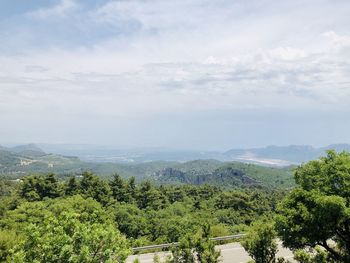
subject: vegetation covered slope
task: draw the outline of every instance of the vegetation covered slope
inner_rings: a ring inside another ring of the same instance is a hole
[[[160,170],[155,177],[160,183],[182,183],[200,185],[205,184],[209,184],[221,186],[232,187],[254,186],[257,187],[280,187],[284,188],[291,187],[295,184],[292,177],[292,167],[282,169],[266,167],[250,164],[238,163],[240,162],[223,163],[213,160],[200,160],[177,165]]]
[[[140,180],[149,179],[161,184],[173,183],[181,183],[198,185],[207,184],[230,187],[278,187],[287,188],[293,186],[292,172],[290,168],[274,168],[236,162],[222,162],[215,160],[199,160],[182,163],[158,161],[143,163],[128,164],[112,163],[96,163],[84,162],[75,157],[50,154],[46,154],[36,147],[18,147],[15,149],[6,149],[0,150],[0,174],[9,176],[15,179],[33,173],[55,173],[61,176],[66,176],[72,174],[80,175],[85,171],[91,171],[103,177],[110,177],[113,173],[117,173],[126,178],[133,176]]]
[[[20,183],[0,177],[0,261],[11,262],[105,262],[109,260],[123,262],[130,251],[130,247],[151,244],[193,241],[187,237],[203,236],[203,231],[207,232],[206,237],[221,236],[246,231],[248,226],[252,225],[244,246],[257,262],[265,262],[267,252],[271,252],[271,262],[283,262],[275,258],[276,245],[273,241],[276,231],[283,244],[296,252],[295,258],[300,262],[342,263],[350,260],[349,234],[350,219],[349,214],[350,154],[344,152],[339,154],[330,151],[326,157],[308,163],[297,168],[294,175],[297,186],[289,191],[263,188],[230,189],[208,185],[155,185],[148,181],[137,183],[133,177],[126,180],[116,174],[108,180],[86,172],[79,176],[72,176],[67,180],[59,180],[54,174],[26,176]],[[191,171],[198,166],[191,162],[187,171]],[[222,168],[212,168],[213,173]],[[240,171],[248,173],[243,167]],[[193,247],[184,246],[191,251]],[[263,222],[255,225],[256,221]]]
[[[108,262],[105,258],[112,259],[117,255],[122,263],[131,246],[176,242],[187,235],[193,236],[207,226],[208,236],[221,236],[241,232],[254,220],[263,215],[269,216],[275,208],[277,201],[283,196],[283,192],[259,190],[226,190],[212,186],[171,185],[163,186],[155,185],[147,181],[137,184],[134,178],[126,180],[115,174],[109,181],[89,173],[83,173],[82,177],[71,176],[68,180],[62,181],[52,174],[27,176],[23,178],[21,183],[10,182],[3,179],[0,189],[0,261],[15,262],[32,262],[36,259],[40,262]],[[88,261],[88,257],[95,253],[99,256]]]

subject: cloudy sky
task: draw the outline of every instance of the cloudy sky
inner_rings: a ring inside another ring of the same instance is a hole
[[[2,0],[0,4],[0,144],[37,142],[44,143],[69,143],[110,144],[120,147],[164,147],[194,149],[223,149],[271,145],[310,144],[316,146],[350,141],[350,1],[346,0],[178,0],[174,1],[160,0]]]

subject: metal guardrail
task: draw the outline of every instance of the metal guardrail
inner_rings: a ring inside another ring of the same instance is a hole
[[[164,244],[152,245],[147,246],[139,247],[132,248],[133,252],[144,251],[144,250],[155,249],[160,249],[167,248],[173,246],[178,246],[179,244],[179,242],[174,242],[176,243],[168,243]],[[231,235],[227,236],[210,238],[210,240],[215,241],[222,241],[234,239],[242,237],[246,235],[247,234],[238,234],[236,235]]]
[[[244,234],[229,235],[229,236],[218,237],[210,238],[210,240],[217,241],[222,241],[234,239],[242,237],[246,235],[247,234],[242,233]]]

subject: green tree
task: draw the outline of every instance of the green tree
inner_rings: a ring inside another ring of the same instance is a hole
[[[241,243],[244,248],[253,259],[257,263],[276,263],[277,244],[275,240],[276,238],[276,233],[274,227],[271,223],[260,221],[255,222],[257,223],[253,223],[248,232],[247,235]]]
[[[127,182],[126,187],[126,202],[130,203],[134,202],[137,197],[137,192],[136,181],[135,177],[131,177]]]
[[[84,196],[89,197],[91,197],[102,204],[105,205],[110,202],[111,194],[111,190],[108,183],[106,181],[102,180],[95,175],[89,172],[84,172],[82,175],[83,177],[80,184],[81,188],[81,192]]]
[[[327,156],[300,166],[295,173],[295,179],[298,187],[289,194],[279,206],[276,227],[284,245],[292,249],[303,249],[310,248],[314,249],[318,246],[322,247],[327,253],[327,258],[328,262],[350,262],[350,154],[345,152],[337,154],[333,151],[329,151]]]
[[[207,263],[215,263],[219,262],[219,258],[221,254],[221,252],[215,249],[215,245],[214,242],[209,239],[209,237],[211,230],[210,224],[205,224],[202,228],[202,234],[199,240],[198,239],[196,245],[195,249],[198,261],[198,262]]]
[[[220,262],[220,257],[221,253],[215,249],[215,243],[209,239],[210,227],[208,224],[205,224],[199,232],[194,235],[192,234],[188,234],[181,238],[180,242],[178,246],[172,248],[172,257],[167,262],[174,263],[194,263],[198,262],[205,263],[216,263]]]
[[[112,260],[123,261],[129,251],[127,243],[125,239],[116,228],[115,224],[110,215],[102,206],[101,204],[91,198],[86,199],[78,195],[66,198],[48,199],[44,201],[28,202],[23,203],[19,207],[12,211],[8,211],[0,222],[0,227],[8,230],[1,232],[0,247],[13,247],[6,252],[11,252],[9,262],[109,262]],[[16,234],[23,238],[23,242],[16,242],[16,247],[11,243],[11,239],[15,240]]]
[[[294,252],[294,259],[299,262],[302,263],[327,263],[334,262],[334,261],[329,259],[325,250],[319,247],[316,247],[314,251],[314,253],[310,253],[310,251],[307,252],[307,251],[300,249]]]
[[[181,239],[179,245],[171,249],[172,255],[172,257],[167,261],[170,263],[195,263],[196,261],[195,253],[194,249],[195,245],[195,241],[191,235],[187,235]]]
[[[6,180],[4,177],[3,179],[0,175],[0,197],[6,196],[10,196],[13,192],[15,189],[15,183],[9,180]]]
[[[51,173],[49,173],[44,177],[43,186],[43,191],[42,196],[44,197],[55,198],[61,196],[60,186],[57,179],[55,175]]]
[[[23,236],[19,235],[14,231],[12,230],[0,230],[0,262],[6,262],[15,246],[19,244],[23,241]]]
[[[77,181],[75,176],[71,176],[66,184],[65,190],[65,194],[70,196],[78,194],[80,190],[80,186],[78,181]]]
[[[19,195],[23,198],[27,199],[29,201],[35,201],[42,200],[44,197],[53,198],[59,197],[61,195],[60,188],[57,178],[54,174],[48,174],[44,176],[40,175],[36,175],[24,177],[19,190]]]
[[[62,213],[59,217],[48,216],[44,221],[37,225],[31,224],[25,229],[26,238],[25,242],[14,249],[14,253],[10,258],[11,261],[28,262],[89,262],[93,263],[106,262],[124,262],[129,254],[130,250],[124,237],[122,237],[112,224],[84,223],[79,220],[79,215],[72,213]]]
[[[119,174],[114,174],[112,179],[109,183],[112,193],[113,198],[120,202],[127,202],[126,189],[124,181],[120,176]]]
[[[32,176],[28,176],[23,178],[19,192],[20,197],[27,199],[25,200],[34,201],[40,200],[42,199],[41,195],[42,189],[42,180],[43,182],[42,176],[38,176],[34,175]]]
[[[180,202],[184,200],[184,198],[185,194],[183,188],[179,187],[175,186],[177,187],[174,187],[166,188],[164,191],[167,197],[167,199],[171,202],[169,203]]]
[[[161,208],[165,202],[164,201],[164,197],[159,190],[152,186],[152,184],[148,181],[146,181],[141,183],[139,191],[138,204],[138,205],[140,209],[144,209],[149,207],[156,210]]]
[[[236,210],[248,210],[252,209],[249,198],[249,195],[243,192],[235,191],[232,191],[228,192],[224,192],[218,196],[216,203],[217,208],[221,209],[230,208]]]
[[[115,221],[118,225],[119,230],[129,238],[138,238],[147,234],[148,232],[148,225],[147,220],[143,211],[139,209],[136,205],[132,204],[127,204],[121,203],[123,204],[116,204],[114,211]]]

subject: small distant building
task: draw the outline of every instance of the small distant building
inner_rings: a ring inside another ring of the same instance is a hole
[[[34,162],[36,161],[32,160],[25,160],[21,159],[20,161],[20,165],[23,166],[27,166],[33,163]]]

